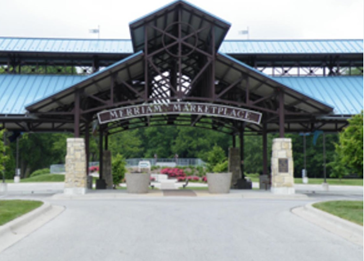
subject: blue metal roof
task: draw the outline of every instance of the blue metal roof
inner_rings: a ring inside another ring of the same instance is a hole
[[[11,52],[9,51],[32,52],[38,52],[81,53],[133,53],[132,44],[130,40],[114,39],[63,39],[41,38],[24,38],[4,37],[0,37],[0,52],[2,51]]]
[[[356,40],[225,40],[219,50],[220,52],[230,54],[301,54],[322,54],[326,53],[330,54],[343,53],[363,53],[363,39],[358,39]]]
[[[287,86],[308,96],[330,105],[334,108],[334,114],[339,115],[351,115],[360,113],[363,108],[363,77],[359,76],[344,76],[340,77],[272,77],[277,81]],[[55,93],[66,89],[86,79],[89,76],[71,75],[22,75],[2,74],[0,77],[0,114],[24,114],[26,105],[30,104],[43,99]]]
[[[218,52],[232,54],[301,54],[352,53],[363,54],[363,39],[354,39],[352,40],[224,40]],[[133,54],[133,49],[131,40],[119,39],[67,39],[45,38],[27,38],[5,37],[0,37],[0,52],[14,52],[12,51],[26,52],[85,53],[118,53]]]
[[[363,108],[363,76],[336,76],[334,77],[272,77],[277,81],[308,96],[313,97],[320,101],[330,105],[334,108],[334,115],[350,115],[359,114]]]
[[[129,65],[128,62],[133,61],[139,61],[140,65],[129,69],[131,77],[135,77],[138,72],[143,70],[143,65],[142,61],[143,53],[144,52],[140,51],[130,56],[101,70],[91,75],[83,76],[72,84],[70,84],[61,89],[50,92],[43,96],[33,100],[33,102],[29,103],[24,103],[26,108],[32,107],[42,105],[42,102],[47,102],[46,99],[52,96],[55,98],[54,96],[72,96],[75,87],[78,87],[75,85],[82,85],[82,84],[91,86],[87,83],[95,81],[97,77],[101,77],[106,74],[111,78],[112,76],[113,70],[117,70],[124,69]],[[107,82],[105,88],[106,89],[110,86],[110,82]],[[57,105],[55,103],[50,106]],[[128,78],[124,80],[129,80]],[[99,86],[100,88],[100,83]]]
[[[86,76],[74,75],[24,75],[4,74],[0,74],[0,114],[23,114],[26,112],[25,105],[46,97],[55,92],[58,92],[84,79]]]
[[[154,38],[159,31],[145,24],[153,24],[157,29],[166,30],[172,25],[180,20],[182,24],[189,24],[190,27],[197,29],[206,27],[210,24],[215,34],[215,48],[219,48],[229,29],[231,24],[183,0],[177,0],[129,24],[131,37],[132,39],[134,51],[139,51],[144,49],[144,43],[147,35],[147,39],[154,39],[150,43],[153,47],[158,46],[162,46],[163,42],[160,36],[159,40]],[[195,36],[205,42],[211,37],[207,29],[200,32]],[[173,10],[178,7],[184,7],[179,9],[180,17],[176,17],[176,11]]]

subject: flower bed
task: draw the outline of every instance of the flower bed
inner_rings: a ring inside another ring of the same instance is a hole
[[[200,181],[200,178],[197,176],[189,176],[188,175],[187,180],[191,182],[196,182]]]
[[[94,172],[99,172],[99,166],[92,166],[90,167],[89,168],[89,172],[93,173]]]
[[[165,168],[161,170],[161,174],[165,174],[168,175],[168,178],[173,178],[184,177],[186,176],[185,172],[181,169],[175,168]]]
[[[178,177],[177,180],[179,182],[181,182],[186,181],[186,177]]]

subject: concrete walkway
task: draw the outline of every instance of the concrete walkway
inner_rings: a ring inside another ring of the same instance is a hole
[[[307,197],[287,199],[269,198],[243,198],[241,193],[233,191],[228,197],[218,196],[210,197],[206,196],[188,197],[179,196],[165,197],[156,197],[153,192],[143,197],[135,196],[124,196],[112,199],[102,198],[106,193],[94,193],[94,199],[52,199],[55,197],[47,197],[48,201],[54,206],[65,206],[66,210],[52,220],[0,253],[0,261],[24,260],[67,260],[71,261],[88,260],[119,260],[198,261],[202,260],[211,261],[251,260],[262,261],[268,260],[291,261],[310,261],[315,260],[340,261],[344,260],[361,261],[363,257],[363,248],[340,236],[319,227],[294,214],[290,210],[300,206],[304,206],[318,200]],[[258,191],[250,191],[262,195],[266,194]],[[127,195],[122,192],[118,195]]]
[[[42,228],[53,219],[58,220],[58,215],[69,206],[82,206],[91,204],[95,206],[88,210],[90,217],[95,214],[94,207],[99,204],[112,204],[117,202],[122,206],[142,202],[146,204],[167,205],[171,207],[175,204],[186,204],[199,205],[203,202],[221,207],[222,212],[225,204],[236,205],[237,209],[247,204],[251,207],[255,204],[267,207],[277,205],[286,206],[286,210],[291,212],[297,217],[356,245],[362,248],[363,244],[363,227],[351,223],[318,210],[311,207],[311,203],[325,200],[348,199],[357,200],[362,199],[363,187],[345,186],[331,186],[329,191],[324,191],[320,185],[296,185],[296,195],[276,195],[264,190],[231,190],[231,193],[222,195],[209,194],[207,190],[171,190],[166,191],[153,189],[147,194],[129,194],[124,190],[93,190],[85,195],[75,196],[67,196],[62,193],[64,183],[20,183],[18,184],[9,184],[7,196],[2,196],[6,199],[18,198],[46,200],[46,204],[39,209],[15,220],[5,226],[0,227],[0,252],[4,250],[8,254],[9,259],[0,259],[5,260],[10,260],[16,252],[5,250],[12,246],[16,246],[24,241],[27,235],[33,235],[37,230]],[[274,219],[274,208],[272,208],[273,213],[269,214],[262,208],[261,215],[270,215]],[[37,260],[43,260],[38,253],[32,253]],[[186,228],[185,224],[181,223],[174,229]],[[212,223],[207,218],[206,222],[212,227],[216,225]],[[243,218],[254,223],[247,215]],[[77,212],[78,208],[74,208],[70,213]],[[128,258],[122,260],[138,260],[140,259]],[[215,209],[211,209],[206,212],[214,213]],[[212,258],[203,260],[225,260]],[[228,260],[241,260],[236,257]],[[278,260],[290,260],[286,257]],[[300,259],[293,260],[309,260],[304,258]],[[106,216],[112,214],[104,212]],[[174,246],[170,246],[171,252]],[[65,260],[56,258],[53,260]],[[253,260],[265,260],[257,258]],[[329,260],[341,260],[333,258]],[[254,215],[259,215],[257,211]],[[24,260],[34,260],[25,258]],[[174,260],[184,260],[178,258]],[[168,260],[162,258],[159,260]],[[193,258],[189,260],[198,260]]]

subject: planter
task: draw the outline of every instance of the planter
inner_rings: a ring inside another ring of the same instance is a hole
[[[227,172],[229,173],[207,173],[207,177],[208,187],[209,193],[218,194],[225,194],[230,192],[230,189],[232,177],[232,172]]]
[[[125,179],[126,177],[127,192],[130,193],[148,193],[149,189],[150,179],[150,174],[146,173],[126,173]]]

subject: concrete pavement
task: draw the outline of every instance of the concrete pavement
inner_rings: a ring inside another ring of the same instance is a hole
[[[271,194],[267,191],[246,191],[233,190],[230,194],[222,196],[209,194],[205,191],[196,191],[197,197],[163,197],[163,191],[154,190],[147,195],[131,195],[123,191],[99,191],[71,199],[56,193],[62,191],[63,183],[53,184],[49,190],[45,184],[38,187],[32,184],[25,186],[10,186],[8,198],[34,198],[46,200],[54,206],[65,206],[67,210],[61,215],[46,224],[19,242],[0,253],[0,260],[119,260],[243,260],[267,260],[362,260],[363,256],[362,247],[347,240],[333,231],[323,229],[290,212],[290,209],[295,209],[320,200],[347,198],[359,199],[362,188],[339,188],[329,194],[322,194],[316,187],[301,187],[307,194],[298,193],[289,198]],[[42,245],[41,252],[38,245]]]
[[[363,259],[363,248],[323,229],[291,213],[290,209],[313,202],[311,199],[301,200],[224,198],[194,197],[162,197],[85,200],[49,200],[53,205],[65,205],[66,210],[56,218],[0,254],[0,261],[26,260],[78,260],[155,260],[159,261],[200,260],[212,261],[217,260],[249,260],[310,261],[315,260],[340,261],[345,260],[358,261]]]

